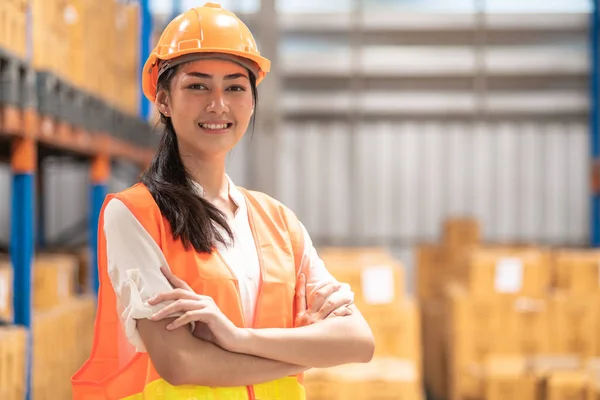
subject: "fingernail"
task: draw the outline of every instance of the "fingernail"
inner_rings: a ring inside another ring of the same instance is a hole
[[[168,324],[166,328],[170,330],[174,329],[173,328],[173,324]]]

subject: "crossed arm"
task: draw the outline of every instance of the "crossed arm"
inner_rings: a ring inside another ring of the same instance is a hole
[[[189,384],[220,387],[241,386],[260,383],[303,372],[311,368],[354,362],[369,361],[373,352],[373,340],[370,330],[359,312],[352,306],[352,314],[318,321],[309,326],[286,329],[245,330],[240,340],[227,350],[214,344],[209,340],[198,339],[188,328],[166,329],[175,318],[166,318],[159,321],[150,320],[148,313],[157,311],[140,303],[130,309],[130,313],[125,320],[129,339],[139,348],[142,342],[159,374],[172,385]],[[158,267],[167,264],[163,254],[152,238],[124,205],[113,199],[105,210],[104,223],[109,259],[109,273],[116,292],[125,305],[135,298],[147,299],[151,291],[172,289]],[[134,272],[145,284],[129,282],[129,275]],[[132,266],[144,265],[143,272]],[[308,262],[308,271],[314,265]],[[135,288],[136,296],[131,293]]]
[[[257,384],[304,372],[310,368],[278,361],[245,354],[238,354],[227,351],[207,341],[200,340],[193,336],[189,329],[178,329],[170,331],[165,328],[174,318],[161,321],[138,320],[138,330],[157,371],[162,378],[173,385],[182,385],[187,384],[203,386],[223,387],[242,386]]]
[[[222,340],[225,348],[194,337],[189,329],[169,329],[168,326],[176,319],[168,318],[157,321],[139,320],[137,324],[140,335],[159,374],[172,385],[186,384],[223,387],[256,384],[303,372],[313,367],[327,367],[347,363],[367,362],[372,358],[374,347],[371,331],[356,307],[351,304],[352,314],[324,319],[309,325],[293,328],[250,329],[232,328],[236,335],[234,340]],[[184,310],[186,306],[181,306],[176,302],[159,312],[167,315],[174,309]],[[214,312],[206,312],[214,317],[204,321],[215,321]],[[212,302],[204,310],[216,307]],[[229,324],[217,322],[221,327]]]

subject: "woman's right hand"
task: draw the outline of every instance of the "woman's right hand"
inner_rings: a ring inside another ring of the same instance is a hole
[[[184,281],[176,276],[168,269],[164,267],[160,269],[175,290],[155,296],[148,301],[151,306],[167,301],[172,302],[153,315],[151,319],[155,321],[163,319],[170,315],[179,313],[183,314],[166,328],[172,330],[191,323],[195,324],[193,335],[198,338],[212,343],[228,350],[236,341],[240,331],[221,311],[210,296],[199,295]]]
[[[354,302],[350,295],[346,296],[331,296],[341,290],[341,284],[336,282],[329,282],[319,288],[311,299],[312,303],[308,306],[306,294],[306,277],[302,272],[297,281],[295,302],[297,309],[294,326],[297,327],[310,325],[330,317],[351,315],[353,311],[348,307]]]

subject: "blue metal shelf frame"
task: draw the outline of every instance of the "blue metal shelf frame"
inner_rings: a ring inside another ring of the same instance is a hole
[[[13,268],[13,292],[14,324],[21,325],[27,329],[27,351],[26,362],[27,366],[25,387],[27,400],[31,399],[32,331],[32,270],[35,248],[35,193],[34,180],[35,174],[31,172],[13,172],[11,213],[12,217],[11,226],[11,242],[10,247],[11,261]]]
[[[107,190],[107,181],[92,182],[90,190],[91,198],[90,197],[91,211],[91,216],[89,220],[89,242],[90,260],[89,265],[91,269],[90,273],[91,279],[91,288],[97,295],[99,288],[99,282],[98,269],[97,254],[98,226],[100,214],[108,189]]]
[[[593,6],[590,18],[589,40],[591,65],[590,68],[590,115],[589,122],[592,169],[596,179],[598,178],[600,155],[600,111],[599,107],[600,93],[599,48],[600,40],[600,0],[593,0]],[[595,187],[591,195],[590,214],[590,243],[592,247],[600,247],[600,194]]]
[[[150,54],[152,45],[153,20],[150,8],[150,0],[139,0],[140,8],[140,14],[141,18],[140,29],[140,72],[139,77],[143,76],[143,68],[146,61]],[[140,84],[139,102],[140,118],[147,121],[150,117],[150,102],[145,97]]]

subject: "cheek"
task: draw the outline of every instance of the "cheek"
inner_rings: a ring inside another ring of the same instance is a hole
[[[247,121],[251,118],[253,111],[252,102],[250,101],[243,101],[245,102],[240,102],[240,103],[237,108],[238,119],[241,121]]]

